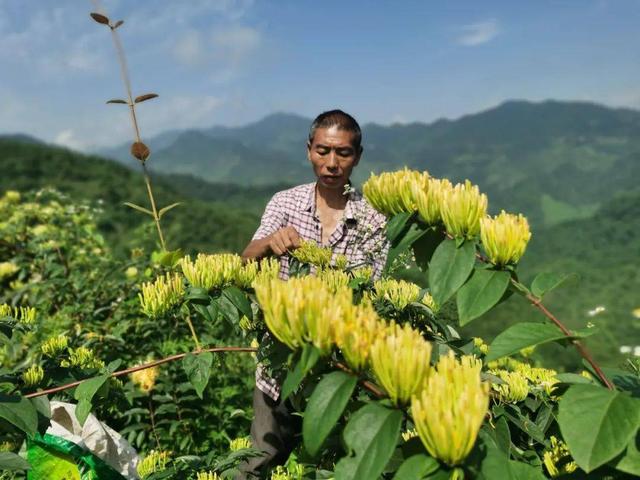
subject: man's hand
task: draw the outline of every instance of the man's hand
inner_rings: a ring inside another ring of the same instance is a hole
[[[295,228],[291,226],[287,226],[275,232],[269,236],[269,247],[274,254],[281,256],[291,249],[297,248],[300,246],[301,238]]]

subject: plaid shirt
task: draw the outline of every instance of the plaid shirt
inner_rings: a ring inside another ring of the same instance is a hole
[[[332,247],[334,255],[343,254],[347,257],[350,265],[370,265],[374,271],[374,278],[379,278],[385,263],[389,246],[386,237],[385,229],[386,221],[385,217],[370,206],[359,192],[350,190],[343,217],[328,240],[328,245]],[[293,226],[302,239],[314,241],[321,245],[321,223],[316,213],[314,182],[276,193],[269,202],[262,217],[260,226],[254,235],[252,240],[261,239],[286,226]],[[256,385],[263,392],[276,401],[279,396],[280,388],[276,381],[265,374],[259,364],[256,373]],[[280,278],[285,279],[289,278],[289,255],[281,256]]]

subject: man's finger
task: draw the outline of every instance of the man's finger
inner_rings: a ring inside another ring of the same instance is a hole
[[[287,228],[284,233],[286,233],[289,242],[289,246],[292,247],[297,248],[300,246],[300,242],[301,240],[300,236],[294,227],[287,227]]]
[[[278,235],[273,235],[275,236],[271,239],[270,246],[273,252],[277,255],[282,255],[286,250],[282,241]]]

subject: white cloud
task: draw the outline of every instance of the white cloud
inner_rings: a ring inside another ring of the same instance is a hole
[[[462,34],[456,40],[458,44],[465,46],[477,46],[489,42],[500,33],[500,27],[497,19],[491,19],[471,24],[461,27]]]
[[[84,150],[87,146],[84,142],[78,139],[73,129],[65,129],[57,134],[52,143],[59,145],[67,147],[74,150]]]

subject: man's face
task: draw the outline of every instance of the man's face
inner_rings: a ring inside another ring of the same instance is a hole
[[[313,166],[314,172],[320,184],[326,188],[343,190],[349,179],[352,169],[357,165],[360,158],[361,151],[357,151],[353,144],[354,133],[338,129],[337,125],[327,128],[320,128],[316,130],[312,143],[308,144],[308,157]]]

